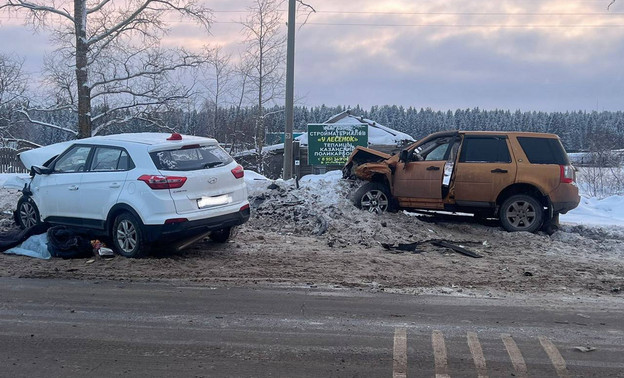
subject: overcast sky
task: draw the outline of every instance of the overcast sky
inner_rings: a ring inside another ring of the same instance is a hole
[[[440,110],[463,108],[560,111],[591,110],[624,110],[624,0],[619,0],[607,11],[610,0],[502,0],[497,2],[461,0],[305,0],[318,10],[297,33],[295,90],[301,105],[345,105],[350,106],[399,105]],[[220,44],[230,51],[239,50],[241,42],[240,26],[233,22],[242,18],[249,1],[206,0],[216,13],[211,35],[203,35],[191,27],[178,22],[165,43],[171,45],[200,46],[204,44]],[[45,33],[34,34],[26,27],[2,16],[0,28],[0,52],[23,57],[33,80],[38,76],[44,53],[52,49]]]

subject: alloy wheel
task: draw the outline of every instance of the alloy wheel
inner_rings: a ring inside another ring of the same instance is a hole
[[[385,212],[388,208],[389,202],[388,198],[384,192],[380,190],[370,190],[363,195],[360,203],[363,210],[367,210],[371,213],[375,213],[379,214]]]
[[[514,227],[522,229],[528,228],[535,222],[536,218],[536,210],[530,202],[524,201],[515,201],[510,204],[506,212],[506,216],[510,224]]]
[[[25,228],[30,228],[38,223],[38,219],[37,212],[35,208],[31,203],[26,201],[22,203],[19,211],[19,215],[21,222]]]
[[[135,249],[138,240],[138,236],[136,228],[134,224],[128,220],[124,219],[118,224],[116,232],[117,243],[122,250],[126,253],[131,253]]]

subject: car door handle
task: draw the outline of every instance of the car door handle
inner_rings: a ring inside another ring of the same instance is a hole
[[[440,168],[435,166],[431,166],[426,169],[429,171],[436,171],[440,170]]]
[[[118,188],[122,186],[118,183],[112,183],[112,184],[108,186],[111,188]]]
[[[75,185],[71,185],[73,186],[69,186],[68,189],[71,191],[75,191],[79,189],[79,187]]]
[[[503,169],[498,168],[490,171],[492,172],[490,173],[508,173],[508,171]]]

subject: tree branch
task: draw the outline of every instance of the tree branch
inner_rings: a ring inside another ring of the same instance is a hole
[[[312,5],[308,4],[301,0],[297,0],[298,3],[308,10],[304,21],[299,27],[300,30],[307,22],[309,18],[312,13],[316,13],[316,11],[314,7]]]
[[[31,118],[29,113],[24,109],[18,109],[17,112],[26,116],[29,122],[35,124],[55,129],[66,132],[72,134],[75,138],[78,134],[77,131],[66,128],[56,125],[40,121],[35,120]]]
[[[87,14],[95,13],[96,12],[101,10],[105,5],[111,1],[112,0],[104,0],[92,8],[88,8],[87,10]]]
[[[74,19],[69,12],[52,7],[29,2],[21,0],[13,1],[15,0],[9,0],[4,4],[0,6],[0,10],[4,8],[8,8],[25,9],[31,11],[35,17],[39,19],[37,15],[39,13],[45,13],[47,12],[62,16],[62,17],[66,18],[72,22],[74,22]]]
[[[172,1],[158,0],[147,0],[132,12],[115,25],[98,35],[93,36],[86,42],[90,46],[102,40],[111,37],[115,38],[129,28],[135,28],[131,25],[143,23],[151,25],[157,24],[156,18],[152,18],[140,19],[139,16],[147,10],[161,13],[169,9],[189,17],[194,18],[207,29],[212,19],[212,14],[211,10],[202,6],[193,7],[194,3],[184,6],[176,6]],[[152,4],[157,4],[162,6],[161,8],[151,7]],[[105,3],[110,0],[104,0]]]

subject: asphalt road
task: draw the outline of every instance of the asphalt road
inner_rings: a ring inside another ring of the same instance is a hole
[[[118,376],[161,377],[501,377],[624,377],[624,317],[622,308],[612,303],[583,300],[561,301],[486,299],[405,295],[311,288],[239,288],[190,286],[186,284],[13,279],[0,278],[0,377],[79,377]],[[575,347],[589,347],[593,351],[581,352]]]

